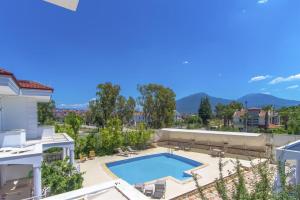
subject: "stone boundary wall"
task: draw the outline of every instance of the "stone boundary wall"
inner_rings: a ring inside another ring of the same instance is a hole
[[[210,151],[215,148],[223,150],[225,153],[248,156],[257,157],[265,157],[269,158],[270,156],[274,155],[276,148],[297,140],[300,140],[300,135],[270,134],[258,134],[244,133],[240,132],[236,133],[218,131],[220,132],[213,131],[199,130],[199,132],[195,130],[175,129],[163,129],[159,130],[156,130],[153,138],[153,142],[157,143],[158,145],[170,148],[179,147],[183,149],[186,147],[191,148],[192,151]]]

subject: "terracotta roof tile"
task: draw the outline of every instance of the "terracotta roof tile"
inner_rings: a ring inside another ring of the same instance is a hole
[[[0,68],[0,75],[9,76],[13,79],[20,88],[27,89],[45,90],[53,91],[54,89],[50,87],[44,85],[33,81],[23,80],[17,80],[13,73],[10,72],[4,69]]]
[[[0,75],[7,75],[11,76],[14,74],[4,69],[0,68]]]
[[[53,88],[46,86],[36,82],[24,80],[18,80],[18,85],[19,83],[20,88],[29,89],[47,90],[49,90],[53,91]]]

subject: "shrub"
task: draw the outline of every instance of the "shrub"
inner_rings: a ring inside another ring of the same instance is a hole
[[[42,165],[42,182],[43,188],[45,188],[49,187],[50,191],[50,195],[54,195],[63,193],[74,190],[79,189],[82,187],[83,179],[82,174],[83,176],[83,173],[79,173],[76,169],[72,164],[70,164],[68,159],[64,159],[66,160],[59,161],[55,161],[50,163],[45,163],[45,161]]]
[[[281,186],[281,190],[277,192],[274,191],[273,182],[274,172],[274,168],[270,167],[270,161],[260,162],[259,164],[255,165],[252,164],[251,172],[254,177],[250,180],[246,181],[245,172],[242,167],[238,159],[235,164],[235,169],[236,173],[234,175],[232,187],[230,186],[230,182],[224,178],[223,171],[224,163],[220,157],[219,166],[219,178],[216,182],[215,187],[219,195],[222,200],[298,200],[300,196],[300,186],[287,185],[287,177],[283,170],[278,162],[278,170],[280,174]],[[196,176],[193,176],[199,195],[201,200],[206,200],[205,192],[203,190],[199,185]]]
[[[117,148],[122,146],[124,137],[123,137],[122,133],[122,129],[121,122],[119,119],[113,119],[109,121],[108,120],[107,126],[100,130],[100,143],[101,151],[106,154],[111,154],[115,152],[113,151]]]

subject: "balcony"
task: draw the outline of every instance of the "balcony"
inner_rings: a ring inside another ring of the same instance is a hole
[[[46,126],[42,125],[44,126],[38,126],[38,134],[40,138],[49,137],[53,137],[55,134],[55,130],[54,126]]]
[[[0,134],[0,148],[7,147],[21,147],[26,146],[26,131],[23,129],[15,129],[17,130],[1,131]]]

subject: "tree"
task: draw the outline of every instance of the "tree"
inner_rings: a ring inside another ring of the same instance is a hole
[[[128,123],[126,124],[130,123],[133,118],[133,116],[135,111],[136,105],[136,103],[134,99],[135,98],[129,97],[126,103],[125,112],[125,123]]]
[[[108,82],[109,83],[99,84],[97,87],[98,90],[96,94],[97,95],[96,102],[96,107],[97,107],[96,111],[99,112],[99,116],[102,118],[100,124],[101,122],[103,127],[109,119],[110,120],[114,116],[116,108],[117,102],[120,92],[120,86],[118,85],[113,85],[112,83]]]
[[[191,116],[187,116],[185,119],[185,123],[187,124],[187,128],[190,129],[200,128],[202,124],[202,119],[197,115],[189,115]]]
[[[73,112],[71,112],[66,116],[65,121],[65,123],[69,125],[70,125],[71,129],[72,128],[73,133],[72,137],[73,136],[75,144],[75,147],[77,147],[77,143],[79,135],[79,131],[82,124],[83,124],[83,120],[80,116]]]
[[[123,96],[119,96],[117,102],[117,109],[116,107],[117,116],[121,121],[123,125],[125,124],[129,124],[133,117],[133,116],[135,109],[136,104],[134,99],[131,97],[128,98],[128,100],[124,97]]]
[[[282,108],[279,110],[281,121],[284,126],[285,130],[290,134],[300,134],[300,106],[291,106],[293,107],[288,107]]]
[[[116,114],[117,118],[121,120],[122,124],[125,120],[125,116],[126,102],[126,98],[122,96],[118,96],[117,100],[116,109]]]
[[[234,113],[236,112],[234,111],[240,110],[244,107],[243,106],[241,103],[234,101],[233,101],[228,105],[226,106],[225,111],[225,117],[227,121],[227,125],[228,127],[231,121],[232,123]]]
[[[199,117],[202,119],[203,124],[207,126],[209,122],[210,121],[208,120],[212,118],[212,111],[210,102],[208,97],[207,96],[201,99],[200,106],[198,112]]]
[[[83,178],[83,173],[79,173],[73,165],[69,163],[68,159],[64,159],[66,160],[56,161],[49,163],[43,162],[42,167],[42,182],[43,188],[49,187],[50,191],[50,195],[54,195],[63,193],[82,188]]]
[[[286,131],[287,129],[288,131],[288,124],[290,112],[289,113],[289,108],[283,107],[285,108],[281,108],[279,112],[280,113],[280,117]]]
[[[129,96],[128,100],[123,96],[120,95],[120,91],[121,89],[119,85],[115,85],[109,82],[107,83],[97,85],[98,90],[96,94],[96,99],[91,101],[89,105],[89,108],[92,121],[99,127],[104,127],[107,123],[107,122],[113,118],[119,118],[123,124],[127,124],[132,119],[135,108],[135,102],[133,98]]]
[[[51,102],[43,103],[39,103],[37,104],[38,108],[38,122],[43,125],[47,124],[51,124],[54,120],[55,116],[54,118],[55,103],[54,100],[49,101]]]
[[[238,110],[242,109],[243,105],[242,104],[238,102],[233,101],[227,105],[220,104],[217,104],[216,109],[216,117],[220,119],[223,119],[224,125],[228,127],[232,121],[233,119],[234,112]]]
[[[262,109],[265,113],[265,118],[264,131],[267,132],[269,125],[269,112],[273,110],[273,105],[266,105],[262,107]]]
[[[215,108],[216,118],[221,119],[219,120],[224,119],[224,112],[226,105],[219,103],[218,103]]]
[[[167,127],[173,125],[174,119],[174,111],[176,108],[175,98],[175,94],[172,90],[161,85],[155,84],[149,84],[147,85],[139,85],[138,90],[141,96],[138,99],[138,101],[143,110],[144,117],[147,125],[153,128],[158,128]]]

